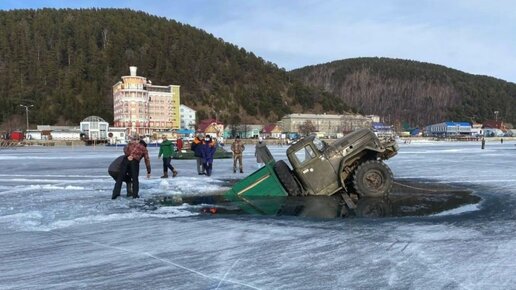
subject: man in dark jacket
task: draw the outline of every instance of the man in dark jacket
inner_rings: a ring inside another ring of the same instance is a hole
[[[202,147],[203,143],[201,135],[197,135],[194,139],[191,145],[191,150],[194,151],[194,155],[196,158],[197,166],[196,166],[198,174],[199,175],[203,175],[206,173],[205,172],[202,160]]]
[[[108,173],[115,181],[118,179],[118,175],[119,175],[122,167],[127,167],[128,162],[125,155],[122,155],[118,157],[109,165],[108,169]],[[127,197],[133,196],[132,195],[132,181],[131,176],[130,176],[128,171],[126,169],[126,173],[122,180],[126,183],[127,191]]]

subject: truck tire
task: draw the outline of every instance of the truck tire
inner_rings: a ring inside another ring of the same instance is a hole
[[[290,196],[298,196],[302,194],[302,192],[298,184],[294,178],[291,171],[289,167],[283,160],[280,160],[275,163],[273,167],[276,174],[281,183],[284,187],[287,192]]]
[[[368,197],[386,197],[392,188],[393,182],[393,174],[389,167],[383,162],[375,160],[369,160],[358,166],[353,176],[353,186],[357,193],[361,198]]]

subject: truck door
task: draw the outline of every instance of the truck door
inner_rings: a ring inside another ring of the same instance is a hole
[[[338,180],[336,172],[329,161],[317,150],[312,147],[311,144],[307,144],[295,152],[294,154],[297,165],[293,166],[297,175],[308,190],[314,192],[311,194],[320,195],[328,195],[333,193],[338,187]]]

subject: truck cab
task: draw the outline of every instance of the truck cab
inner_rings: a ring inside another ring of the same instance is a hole
[[[333,165],[325,154],[328,144],[315,136],[310,136],[305,138],[293,145],[287,150],[287,154],[289,161],[292,166],[294,174],[298,179],[305,191],[304,195],[330,195],[340,189],[338,182],[339,171]]]

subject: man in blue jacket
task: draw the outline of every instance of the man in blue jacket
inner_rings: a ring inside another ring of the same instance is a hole
[[[211,176],[213,163],[214,156],[216,149],[217,145],[215,141],[212,139],[210,135],[206,135],[205,140],[204,138],[204,143],[201,148],[202,148],[201,152],[203,163],[204,169],[206,173],[207,176]]]

